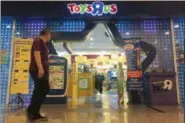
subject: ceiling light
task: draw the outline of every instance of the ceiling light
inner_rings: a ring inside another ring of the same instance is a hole
[[[126,32],[125,35],[130,35],[130,33],[128,32]]]
[[[175,28],[179,28],[179,25],[177,24],[173,27]]]
[[[58,52],[58,56],[62,56],[65,55],[65,52]]]
[[[17,32],[16,35],[20,35],[20,32]]]
[[[104,54],[102,55],[106,54],[106,51],[102,51],[101,54]]]
[[[90,41],[93,41],[95,39],[92,37],[90,37]]]
[[[81,52],[77,53],[79,56],[82,56],[83,54],[84,53]]]
[[[121,53],[122,56],[125,56],[125,53]]]
[[[169,32],[165,32],[165,35],[169,35],[170,33]]]
[[[11,28],[11,26],[9,25],[7,25],[6,28]]]

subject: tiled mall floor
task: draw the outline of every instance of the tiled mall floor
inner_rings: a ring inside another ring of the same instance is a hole
[[[100,102],[102,101],[96,101],[92,103],[94,104],[86,104],[78,106],[64,105],[46,105],[42,107],[42,113],[49,117],[49,121],[40,123],[183,123],[183,115],[182,110],[180,107],[174,106],[160,106],[154,107],[160,110],[155,110],[146,106],[138,105],[127,106],[127,105],[118,106],[115,100],[111,102],[111,98],[115,98],[115,96],[104,96],[102,100],[104,101]],[[29,123],[26,119],[24,111],[24,109],[20,109],[20,110],[5,113],[3,119],[4,117],[4,123]]]

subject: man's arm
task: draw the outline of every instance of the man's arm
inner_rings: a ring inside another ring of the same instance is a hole
[[[41,58],[40,51],[34,51],[34,55],[36,63],[39,69],[43,69],[41,61]]]
[[[34,53],[35,60],[38,68],[38,77],[41,78],[43,77],[44,73],[43,67],[41,61],[41,54],[40,56],[41,46],[40,41],[35,41],[33,45]]]

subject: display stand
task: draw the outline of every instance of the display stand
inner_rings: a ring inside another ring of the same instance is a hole
[[[148,88],[146,92],[145,100],[146,104],[151,105],[176,105],[178,104],[177,99],[177,90],[175,78],[175,73],[171,72],[166,72],[162,73],[156,72],[151,72],[153,73],[149,73],[146,75],[144,76],[147,78],[148,84]]]
[[[29,94],[29,70],[30,56],[30,52],[33,40],[34,39],[25,38],[27,39],[19,38],[15,38],[13,39],[12,48],[12,61],[10,69],[11,73],[10,77],[10,81],[8,87],[8,93],[9,91],[7,98],[7,107],[9,110],[9,105],[16,105],[19,107],[15,107],[14,106],[15,110],[22,108],[27,101],[25,100],[23,100],[22,95],[26,95]],[[9,99],[14,98],[11,100]]]
[[[21,93],[17,93],[16,95],[17,95],[10,103],[9,101],[9,105],[12,104],[14,104],[14,102],[18,102],[16,103],[18,107],[17,109],[22,108],[23,107],[25,102],[21,96]],[[19,108],[19,106],[20,106],[20,107]]]
[[[68,74],[67,67],[67,60],[66,58],[53,55],[49,57],[49,79],[50,89],[48,94],[45,100],[44,99],[44,104],[66,104],[67,102],[66,91],[67,93],[67,78]]]
[[[140,104],[142,103],[143,91],[142,74],[140,58],[140,39],[136,38],[137,39],[130,39],[124,40],[125,45],[125,49],[127,61],[127,88],[129,95],[129,104]]]

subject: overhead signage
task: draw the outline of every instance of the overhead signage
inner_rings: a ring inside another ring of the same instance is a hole
[[[91,4],[81,4],[77,5],[76,3],[71,3],[67,4],[67,6],[71,14],[89,14],[93,16],[102,16],[104,14],[112,14],[112,15],[117,13],[118,9],[116,4],[111,4],[105,5],[103,2],[97,1],[95,2],[94,2]]]

